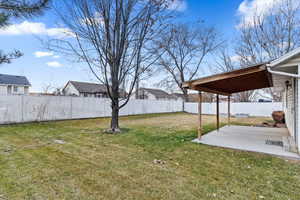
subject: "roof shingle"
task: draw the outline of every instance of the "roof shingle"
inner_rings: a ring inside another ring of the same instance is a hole
[[[106,86],[103,84],[89,83],[85,82],[71,81],[69,82],[81,93],[105,93],[107,90]]]
[[[170,95],[166,92],[162,90],[158,89],[146,88],[141,88],[138,90],[142,91],[146,91],[150,93],[156,97],[157,98],[172,98],[171,95]]]
[[[108,93],[107,90],[107,88],[105,84],[101,84],[85,82],[71,81],[68,82],[70,83],[77,89],[79,93],[87,93],[91,94],[102,93]],[[120,97],[124,98],[125,96],[126,98],[127,94],[125,90],[121,89],[119,89]]]
[[[31,86],[30,82],[28,80],[25,76],[19,76],[3,74],[0,74],[0,84],[11,85],[22,85]]]

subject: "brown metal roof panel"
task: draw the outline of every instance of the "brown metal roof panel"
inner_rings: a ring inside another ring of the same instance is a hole
[[[274,86],[273,85],[271,76],[266,69],[265,65],[258,65],[251,67],[237,70],[230,72],[207,77],[188,82],[185,83],[184,87],[191,89],[219,94],[228,95],[239,92],[270,87]]]

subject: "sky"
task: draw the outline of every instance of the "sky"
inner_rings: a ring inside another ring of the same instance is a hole
[[[96,80],[85,65],[71,62],[63,56],[47,50],[42,44],[40,39],[55,37],[59,37],[63,30],[57,26],[57,21],[54,16],[52,11],[48,10],[43,16],[32,18],[34,19],[24,19],[12,22],[12,25],[8,27],[4,30],[0,30],[0,50],[7,52],[17,49],[23,52],[24,56],[14,61],[10,64],[6,64],[0,65],[0,74],[22,75],[26,76],[32,84],[31,92],[42,92],[49,86],[56,88],[61,88],[70,80],[95,82]],[[170,8],[175,10],[180,14],[183,21],[191,22],[199,20],[204,20],[207,25],[215,26],[222,35],[224,39],[230,43],[236,36],[240,19],[250,20],[253,13],[258,10],[261,12],[267,12],[268,8],[277,4],[280,0],[181,0],[175,0]],[[146,82],[148,83],[144,86],[151,87],[158,81],[157,78]],[[204,74],[209,72],[202,68]]]

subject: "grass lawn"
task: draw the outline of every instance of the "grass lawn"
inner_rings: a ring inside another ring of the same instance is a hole
[[[130,199],[145,200],[161,199],[192,200],[207,199],[242,200],[263,199],[296,200],[300,199],[300,167],[299,163],[265,155],[238,151],[207,146],[189,142],[196,136],[197,122],[197,116],[183,113],[172,114],[148,115],[127,117],[121,118],[121,125],[125,134],[114,135],[102,134],[103,130],[108,127],[109,118],[81,120],[13,125],[0,127],[0,199],[22,199],[39,200],[51,199],[56,200],[67,199],[74,200],[81,199],[85,200],[102,199]],[[233,119],[234,123],[243,124],[256,124],[269,119],[255,118],[248,119]],[[214,129],[215,116],[204,116],[205,132]],[[155,159],[163,160],[164,164],[153,163]],[[55,140],[64,140],[65,144],[54,143]]]

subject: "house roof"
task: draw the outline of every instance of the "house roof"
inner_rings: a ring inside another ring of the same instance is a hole
[[[84,82],[73,81],[69,81],[69,83],[70,83],[79,91],[77,92],[84,93],[103,93],[107,92],[107,89],[105,85],[104,84],[100,84]]]
[[[265,88],[273,86],[272,75],[268,71],[265,64],[258,64],[253,66],[232,71],[202,78],[182,83],[184,88],[218,94],[227,96],[236,93],[250,90],[259,89]]]
[[[152,94],[153,95],[157,98],[171,98],[171,95],[170,95],[166,92],[162,90],[158,89],[148,88],[141,88],[138,90],[143,91],[145,91]]]
[[[277,59],[274,60],[267,65],[271,67],[272,67],[282,63],[288,60],[289,59],[293,58],[293,57],[298,55],[299,53],[300,55],[300,47],[297,48],[285,54]]]
[[[22,85],[31,86],[30,82],[28,80],[25,76],[19,76],[3,74],[0,74],[0,84],[11,85]]]
[[[177,98],[184,98],[184,94],[180,93],[172,93],[171,96]]]
[[[88,93],[92,94],[99,93],[107,93],[107,90],[106,85],[102,84],[92,83],[86,82],[72,81],[67,82],[70,83],[77,89],[79,93]],[[120,89],[120,97],[126,97],[127,95],[126,91],[122,89]],[[65,88],[67,86],[66,84]]]

